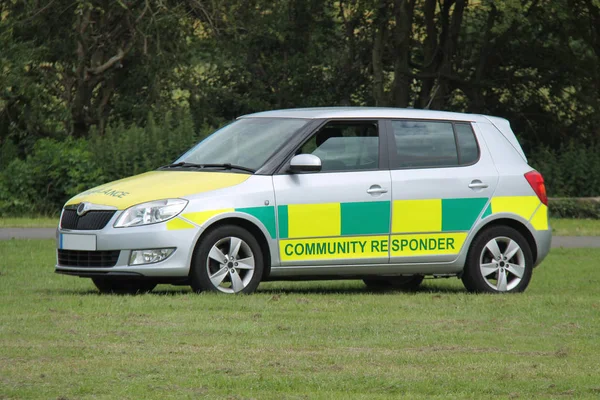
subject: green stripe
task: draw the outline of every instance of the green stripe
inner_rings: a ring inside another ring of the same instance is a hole
[[[251,215],[257,218],[267,229],[272,238],[276,238],[274,207],[272,206],[265,206],[263,207],[237,208],[236,207],[236,211],[246,213]]]
[[[442,199],[442,231],[466,231],[470,230],[489,198],[464,198],[462,199]]]
[[[379,201],[377,202],[369,202],[341,203],[341,235],[347,235],[374,234],[388,234],[390,230],[390,201]]]
[[[281,205],[279,206],[278,207],[278,217],[279,235],[280,239],[284,239],[288,238],[289,233],[288,224],[288,206],[286,205]]]

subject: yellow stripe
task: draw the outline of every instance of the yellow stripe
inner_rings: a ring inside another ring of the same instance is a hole
[[[167,229],[168,230],[175,230],[190,229],[195,228],[195,226],[186,221],[183,220],[179,218],[175,218],[171,220],[170,220],[166,223]]]
[[[381,257],[388,258],[388,236],[357,236],[353,237],[312,239],[280,240],[280,252],[282,261],[304,261],[313,260],[346,259],[375,258]]]
[[[546,205],[542,204],[540,206],[532,218],[531,221],[532,226],[537,230],[549,230],[548,221],[548,209]]]
[[[440,232],[442,229],[442,199],[427,199],[425,200],[397,200],[393,202],[392,227],[392,232]]]
[[[208,220],[216,215],[228,212],[234,212],[234,208],[227,208],[229,209],[209,210],[210,211],[192,212],[183,214],[182,216],[190,221],[191,221],[198,225],[202,225]]]
[[[504,212],[517,214],[526,220],[529,220],[540,203],[538,196],[506,196],[504,197],[495,197],[491,199],[492,212],[493,214]]]
[[[323,204],[300,204],[288,205],[288,238],[312,237],[341,236],[341,211],[339,203],[325,203]]]
[[[459,254],[467,236],[466,232],[460,233],[451,233],[410,235],[392,235],[390,247],[391,256],[415,256],[438,255]]]

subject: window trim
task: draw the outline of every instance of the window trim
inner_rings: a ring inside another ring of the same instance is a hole
[[[372,169],[350,170],[329,171],[309,172],[302,173],[302,175],[311,174],[351,173],[370,172],[385,170],[389,170],[390,162],[388,148],[389,138],[386,127],[387,120],[378,118],[332,118],[328,119],[322,119],[318,125],[314,126],[312,131],[307,135],[295,146],[289,152],[284,161],[273,175],[293,175],[288,170],[290,161],[296,152],[301,148],[320,130],[326,125],[331,122],[346,122],[350,123],[371,122],[376,122],[378,131],[379,143],[378,167]]]
[[[411,170],[424,169],[447,168],[459,168],[472,166],[478,163],[481,158],[481,147],[473,125],[473,121],[454,120],[432,119],[398,118],[385,119],[385,127],[387,138],[389,144],[388,148],[389,168],[391,170]],[[393,121],[404,121],[427,122],[440,122],[452,124],[454,138],[457,154],[458,165],[434,166],[419,166],[399,167],[399,158],[397,152],[397,145],[392,124]],[[466,124],[470,126],[474,138],[477,146],[477,158],[471,163],[465,164],[461,164],[461,156],[455,124]]]

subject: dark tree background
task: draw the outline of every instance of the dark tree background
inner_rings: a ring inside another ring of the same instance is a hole
[[[593,158],[600,136],[600,5],[600,0],[182,0],[0,0],[0,169],[16,159],[25,159],[42,137],[58,141],[103,137],[109,130],[112,138],[130,133],[132,128],[163,121],[167,115],[182,115],[190,119],[197,134],[246,113],[278,108],[339,105],[408,107],[490,114],[508,118],[527,152],[558,159],[572,149]]]

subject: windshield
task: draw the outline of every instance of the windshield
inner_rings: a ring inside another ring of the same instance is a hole
[[[174,162],[181,162],[199,164],[229,164],[257,170],[274,154],[276,150],[290,139],[293,134],[308,123],[307,119],[285,118],[246,118],[235,121],[215,132],[199,143]]]

